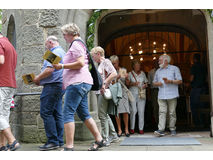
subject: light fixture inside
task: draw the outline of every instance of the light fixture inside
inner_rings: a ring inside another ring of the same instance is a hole
[[[153,53],[157,53],[157,51],[155,50],[153,50]]]
[[[141,50],[140,49],[139,54],[142,54],[144,52]]]
[[[140,61],[143,61],[143,58],[141,56]]]

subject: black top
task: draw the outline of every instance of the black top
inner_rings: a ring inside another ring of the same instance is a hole
[[[191,69],[190,71],[191,75],[195,76],[194,77],[193,81],[191,83],[191,87],[194,88],[200,88],[205,86],[207,71],[206,73],[206,68],[199,62],[194,64],[193,64]]]

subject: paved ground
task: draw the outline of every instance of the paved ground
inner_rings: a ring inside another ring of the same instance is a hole
[[[125,137],[123,136],[120,138],[120,142],[112,144],[111,145],[110,147],[105,147],[100,151],[213,151],[213,137],[212,139],[209,135],[209,132],[184,132],[180,133],[180,132],[176,135],[179,137],[193,137],[197,139],[202,145],[179,146],[120,146],[120,143],[121,142],[124,140]],[[85,142],[76,141],[75,144],[75,151],[87,151],[87,150],[91,143],[91,141],[83,141]],[[39,151],[38,146],[42,145],[40,144],[22,144],[21,150],[20,148],[19,151]],[[150,133],[146,133],[143,135],[139,135],[137,134],[131,136],[134,137],[150,137],[154,136],[153,133],[149,132]],[[57,150],[59,151],[62,149],[60,148]],[[166,135],[169,136],[171,135]]]

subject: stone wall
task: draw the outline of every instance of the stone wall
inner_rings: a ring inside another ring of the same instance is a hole
[[[33,10],[3,10],[3,27],[2,32],[7,36],[7,30],[10,24],[9,23],[10,16],[14,16],[15,26],[15,30],[16,44],[16,50],[18,54],[18,59],[16,71],[16,77],[18,86],[17,91],[18,93],[41,92],[42,88],[35,85],[25,85],[22,80],[22,74],[32,73],[39,74],[42,66],[43,61],[42,56],[45,51],[45,47],[44,43],[46,38],[50,35],[54,35],[58,37],[60,44],[64,49],[66,51],[68,48],[68,44],[66,44],[60,29],[62,25],[72,22],[76,23],[80,27],[81,31],[80,33],[83,40],[85,39],[86,27],[86,23],[91,15],[91,10],[57,10],[53,9],[43,10]],[[38,143],[45,142],[46,138],[44,129],[43,122],[40,116],[40,102],[39,95],[32,96],[17,96],[15,99],[16,107],[11,113],[10,119],[13,132],[19,141],[23,142],[34,143]],[[82,126],[82,122],[77,122],[76,129],[76,139],[83,140],[88,140],[92,138],[92,136],[86,128]],[[94,94],[90,100],[90,105],[97,104],[91,102],[91,101],[95,100]],[[97,116],[96,111],[91,113],[97,121]],[[98,107],[92,106],[93,109]],[[99,121],[96,122],[99,124]]]

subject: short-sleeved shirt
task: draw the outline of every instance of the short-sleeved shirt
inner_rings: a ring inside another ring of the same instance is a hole
[[[43,85],[52,83],[61,82],[61,84],[63,79],[62,78],[63,70],[57,70],[55,68],[51,75],[45,78],[40,81],[40,85]],[[58,56],[62,59],[59,63],[63,63],[63,58],[65,54],[65,52],[62,48],[61,46],[56,46],[58,47],[55,47],[49,50]],[[47,67],[51,67],[51,68],[53,67],[51,63],[50,63],[46,60],[44,60],[43,65],[41,72],[43,72]]]
[[[72,45],[64,57],[64,64],[66,64],[76,62],[79,57],[83,56],[85,60],[85,64],[82,68],[78,69],[64,69],[63,74],[63,88],[66,89],[69,85],[81,83],[93,84],[93,79],[90,72],[89,71],[88,58],[86,50],[86,48],[82,42],[78,41],[74,41]]]
[[[194,78],[192,82],[191,83],[191,87],[194,88],[200,88],[204,86],[206,81],[206,77],[207,73],[205,67],[200,63],[197,63],[193,64],[193,65],[190,71],[190,74],[194,76]]]
[[[139,88],[137,87],[142,87],[144,83],[147,83],[148,81],[146,76],[144,72],[142,70],[140,74],[137,74],[133,71],[132,71],[128,73],[128,79],[129,79],[131,83],[135,83],[137,79],[137,82],[140,82],[138,86],[132,86],[128,89],[134,94],[138,94],[138,90]]]
[[[160,82],[164,85],[158,87],[159,89],[158,95],[158,99],[171,99],[179,97],[178,86],[177,84],[165,84],[163,78],[167,78],[169,80],[182,80],[182,77],[179,68],[173,65],[169,65],[165,68],[160,68],[156,71],[153,82]]]
[[[117,72],[116,70],[109,59],[105,59],[102,61],[101,62],[98,67],[98,71],[100,74],[103,80],[103,83],[109,75],[114,72],[118,73]]]
[[[14,47],[13,46],[6,37],[2,37],[1,39],[0,37],[0,55],[3,55],[5,60],[4,64],[0,64],[0,87],[9,87],[16,88],[16,81],[15,72],[17,61],[17,54]]]

